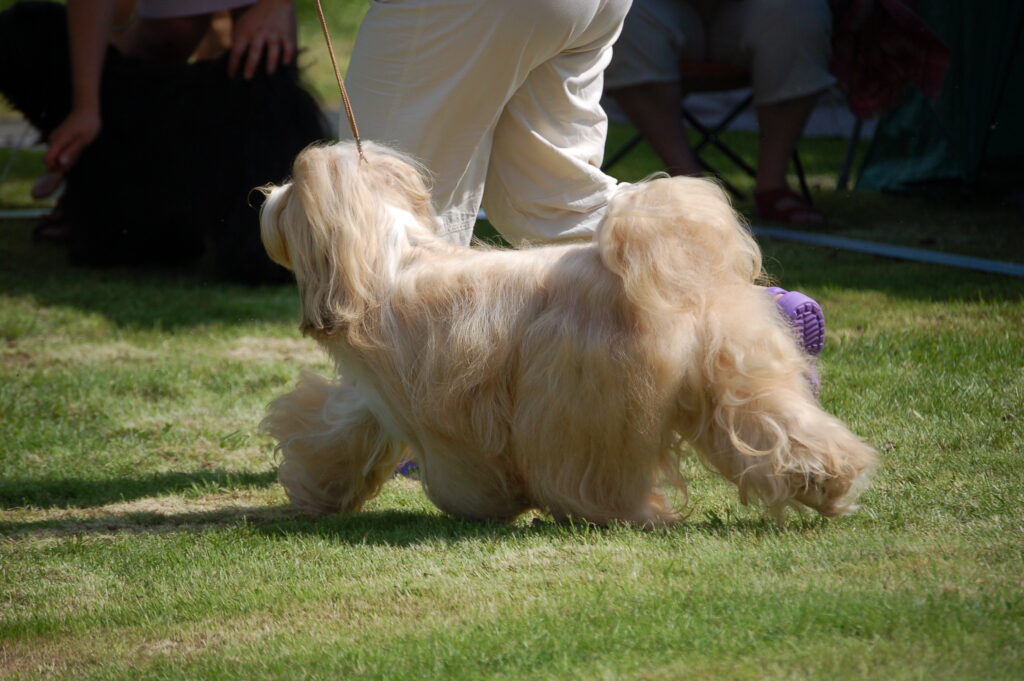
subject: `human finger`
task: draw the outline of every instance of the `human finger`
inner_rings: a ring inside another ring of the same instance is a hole
[[[282,42],[282,54],[281,63],[290,65],[295,55],[295,42],[289,37],[285,37]]]
[[[75,164],[85,145],[80,138],[75,137],[70,139],[57,150],[55,165],[50,167],[62,170],[68,170]]]
[[[249,47],[248,54],[244,70],[243,77],[248,80],[254,76],[263,52],[263,41],[258,39],[253,41]]]
[[[266,46],[266,59],[265,66],[267,74],[273,74],[277,68],[281,48],[279,44],[271,39]]]
[[[60,154],[60,149],[56,144],[51,141],[44,155],[43,159],[44,163],[50,168],[53,169],[57,167],[57,160]]]
[[[50,137],[47,150],[44,156],[44,161],[48,167],[54,170],[61,169],[67,167],[67,157],[72,150],[71,146],[73,138],[70,135],[64,134],[59,129]]]
[[[229,77],[234,77],[237,73],[242,58],[246,51],[247,45],[245,40],[239,37],[234,40],[232,44],[229,61],[228,70]]]
[[[62,169],[66,170],[71,168],[77,161],[81,153],[87,145],[86,140],[81,137],[76,135],[70,139],[62,151],[59,156],[59,164]]]
[[[33,185],[30,191],[32,198],[38,200],[46,198],[52,195],[60,186],[64,179],[64,171],[59,169],[50,169],[42,174]]]

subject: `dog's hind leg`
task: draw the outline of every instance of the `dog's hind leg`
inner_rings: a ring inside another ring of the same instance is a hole
[[[377,495],[396,467],[403,453],[401,443],[387,436],[359,393],[352,387],[337,380],[332,381],[313,373],[303,372],[296,389],[272,402],[260,427],[277,440],[282,459],[278,476],[290,499],[298,507],[309,512],[324,513],[358,510],[365,502]]]
[[[810,506],[824,515],[839,515],[856,510],[856,497],[863,489],[876,458],[873,450],[817,404],[804,378],[808,363],[788,329],[784,327],[769,299],[753,287],[742,284],[720,291],[707,303],[702,373],[680,397],[680,434],[695,444],[703,459],[738,486],[742,501],[759,500],[779,519],[785,507],[795,501]]]
[[[678,475],[678,461],[670,451],[669,444],[655,432],[641,432],[630,419],[615,419],[614,413],[606,413],[604,419],[573,420],[570,414],[563,412],[563,429],[537,427],[536,432],[547,432],[547,438],[524,437],[520,444],[530,500],[558,520],[574,519],[604,525],[614,522],[625,522],[644,527],[673,524],[678,518],[667,499],[655,490],[661,478],[668,477],[675,483],[671,473],[674,465]],[[578,414],[600,415],[601,406],[594,403],[592,410],[580,410]],[[607,391],[598,394],[611,403],[623,396],[610,396]],[[610,412],[625,413],[626,409],[614,409]]]
[[[655,488],[657,480],[654,474],[646,475],[641,470],[614,481],[601,482],[586,476],[574,489],[561,491],[558,497],[550,496],[543,506],[557,522],[580,520],[602,526],[620,522],[646,528],[669,526],[674,524],[679,517],[663,494]]]
[[[441,446],[436,443],[426,442],[424,451],[419,460],[425,493],[438,508],[451,515],[472,520],[484,520],[507,522],[512,520],[530,507],[521,487],[507,469],[505,459],[500,456],[466,456],[464,447]]]

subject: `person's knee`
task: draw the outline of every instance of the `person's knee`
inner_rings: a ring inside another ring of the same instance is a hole
[[[677,82],[679,77],[678,63],[680,59],[695,61],[704,60],[706,53],[705,27],[692,6],[672,0],[640,0],[632,6],[623,26],[623,30],[614,47],[612,61],[605,73],[605,90],[655,83]]]
[[[794,2],[790,0],[746,0],[749,4],[748,22],[750,27],[756,27],[756,33],[771,40],[774,45],[814,43],[830,37],[832,25],[831,13],[826,0],[805,0],[801,2]],[[773,27],[773,31],[764,31],[765,26]]]

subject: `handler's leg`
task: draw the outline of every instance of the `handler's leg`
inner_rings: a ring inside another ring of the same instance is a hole
[[[423,163],[432,176],[432,195],[447,239],[468,245],[480,203],[491,144],[491,133],[506,102],[532,67],[522,43],[530,33],[526,25],[515,25],[509,31],[509,21],[526,24],[526,18],[506,17],[498,2],[469,0],[441,3],[430,0],[413,0],[399,3],[373,2],[361,24],[347,75],[347,85],[362,136],[407,152]],[[339,137],[350,138],[347,120],[340,123]],[[510,41],[512,31],[520,35]]]
[[[609,3],[621,5],[623,15],[629,0],[522,0],[514,4],[501,0],[457,0],[441,3],[431,0],[414,0],[398,3],[373,3],[360,28],[346,80],[362,136],[400,148],[423,162],[432,175],[434,203],[450,241],[468,244],[481,200],[489,162],[493,161],[492,137],[507,104],[538,69],[578,42]],[[553,119],[565,113],[552,107],[565,95],[562,81],[552,82],[553,92],[537,94],[557,100],[550,106],[544,100],[536,104]],[[341,123],[340,137],[349,138],[346,122]],[[572,177],[558,177],[558,181],[573,181]]]
[[[611,59],[611,45],[618,36],[629,0],[611,0],[598,4],[588,26],[548,60],[536,67],[509,101],[495,130],[483,207],[498,230],[513,243],[521,241],[542,242],[589,238],[603,217],[618,182],[600,170],[607,133],[607,118],[599,103],[603,85],[603,72]]]

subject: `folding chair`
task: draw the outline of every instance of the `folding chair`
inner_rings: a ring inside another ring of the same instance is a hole
[[[685,97],[690,94],[720,92],[750,88],[751,81],[749,73],[728,63],[682,61],[679,66],[682,88],[684,93],[683,114],[686,123],[700,135],[700,139],[692,148],[695,157],[702,168],[719,179],[729,192],[738,198],[744,197],[741,192],[706,161],[701,152],[710,147],[716,148],[732,162],[751,177],[756,177],[756,170],[724,142],[721,136],[738,116],[748,109],[753,103],[753,94],[749,93],[731,109],[716,124],[706,125],[696,118],[685,105]],[[638,132],[620,148],[612,154],[601,168],[606,171],[618,163],[642,141],[642,137]],[[802,194],[809,204],[813,203],[798,152],[794,150],[793,163]]]

